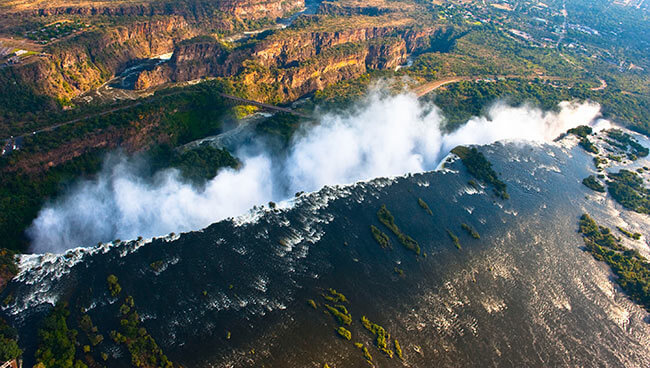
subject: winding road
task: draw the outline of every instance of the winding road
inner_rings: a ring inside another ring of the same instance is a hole
[[[527,79],[532,80],[536,79],[549,80],[567,80],[566,78],[543,75],[530,75],[526,76],[520,75],[499,75],[495,76],[461,76],[449,77],[425,83],[417,87],[412,90],[419,98],[437,89],[446,85],[463,81],[474,81],[483,80],[488,78],[493,79]],[[604,87],[598,89],[606,88],[606,84]]]

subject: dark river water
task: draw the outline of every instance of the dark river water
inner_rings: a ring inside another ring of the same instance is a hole
[[[116,274],[124,294],[132,295],[144,325],[173,362],[189,367],[324,367],[368,367],[355,342],[366,344],[376,367],[542,367],[650,367],[650,323],[646,312],[626,298],[613,283],[609,269],[581,249],[582,241],[577,231],[577,220],[583,212],[593,213],[598,221],[606,221],[606,205],[590,198],[592,192],[579,182],[593,169],[591,158],[579,149],[552,145],[496,144],[480,148],[507,184],[510,200],[497,200],[490,187],[477,191],[467,184],[471,178],[459,160],[442,170],[325,189],[278,205],[278,210],[258,209],[243,217],[223,221],[197,232],[146,241],[71,251],[65,255],[34,255],[23,258],[23,271],[4,293],[12,293],[14,301],[2,311],[19,330],[27,359],[33,355],[37,328],[43,316],[58,299],[71,301],[71,321],[77,320],[83,307],[106,338],[92,354],[109,353],[108,366],[129,366],[129,353],[108,338],[108,331],[118,329],[120,301],[110,297],[106,284],[108,274]],[[348,297],[347,308],[352,315],[351,342],[336,336],[337,320],[324,312],[324,295],[332,287]],[[372,335],[359,322],[364,314],[400,341],[405,360],[386,356],[374,346]],[[385,203],[402,231],[418,241],[426,257],[419,257],[402,247],[395,236],[377,220],[376,212]],[[373,224],[389,235],[393,249],[382,249],[370,233]],[[477,241],[460,228],[466,222],[481,234]],[[462,249],[456,249],[445,230],[449,229],[458,236]],[[433,216],[419,206],[418,197],[429,203]],[[315,310],[306,302],[310,298],[319,305]]]

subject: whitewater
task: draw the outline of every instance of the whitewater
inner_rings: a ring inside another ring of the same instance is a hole
[[[68,249],[121,239],[147,238],[200,229],[220,220],[244,214],[252,208],[272,201],[279,202],[292,198],[296,192],[313,192],[327,185],[343,185],[379,177],[389,177],[434,170],[453,147],[462,144],[485,144],[505,140],[549,142],[568,129],[581,125],[608,128],[610,123],[600,118],[600,106],[592,102],[561,102],[556,111],[544,111],[530,105],[512,106],[497,101],[485,115],[471,118],[464,125],[452,132],[445,132],[445,118],[435,105],[421,101],[412,93],[391,95],[377,88],[348,111],[337,113],[325,113],[315,116],[318,123],[304,128],[295,134],[286,154],[280,157],[258,143],[255,147],[241,147],[235,154],[243,164],[238,169],[224,168],[203,186],[198,187],[184,179],[176,169],[168,169],[157,173],[152,180],[139,174],[141,165],[122,155],[111,155],[106,159],[103,170],[95,179],[81,181],[59,199],[46,205],[28,230],[32,253],[59,253]]]

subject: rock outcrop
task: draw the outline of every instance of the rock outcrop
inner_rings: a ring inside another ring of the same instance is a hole
[[[39,91],[62,101],[66,101],[97,87],[124,70],[137,61],[173,51],[179,42],[206,33],[205,29],[222,30],[232,30],[236,23],[245,28],[247,20],[267,19],[272,20],[304,7],[304,0],[225,0],[221,1],[200,0],[196,1],[145,1],[141,3],[123,2],[93,2],[62,6],[39,3],[26,11],[24,6],[15,11],[5,8],[1,15],[5,17],[32,17],[45,18],[63,15],[116,17],[120,19],[115,25],[99,27],[53,43],[45,47],[41,56],[32,58],[31,62],[14,65],[0,72],[10,76],[15,84]],[[220,67],[218,52],[208,60],[179,68],[176,77],[164,70],[156,70],[144,76],[136,84],[141,88],[159,84],[166,80],[185,80],[191,76],[233,73]],[[188,50],[192,53],[199,50]]]
[[[178,15],[190,19],[200,20],[214,17],[216,11],[243,19],[277,18],[283,16],[287,13],[299,9],[305,5],[304,0],[221,0],[217,1],[211,0],[188,1],[180,0],[144,1],[137,3],[124,1],[75,3],[76,5],[39,3],[26,10],[24,6],[12,12],[11,8],[8,12],[22,16],[36,16],[43,17],[61,15],[100,16],[115,17],[133,16],[144,17]]]
[[[143,71],[136,82],[136,88],[145,89],[164,83],[188,81],[208,77],[237,77],[237,83],[247,90],[251,97],[267,102],[285,102],[315,91],[344,79],[356,77],[370,70],[392,69],[405,62],[408,54],[422,51],[431,45],[431,41],[442,29],[420,29],[411,25],[403,26],[388,25],[345,29],[302,32],[292,29],[270,35],[253,46],[230,50],[214,39],[193,43],[183,43],[176,47],[171,60],[149,71]]]

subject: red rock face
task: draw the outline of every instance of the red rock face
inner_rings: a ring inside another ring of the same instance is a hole
[[[228,14],[231,14],[242,19],[251,19],[272,18],[270,19],[281,17],[288,12],[299,9],[305,6],[304,0],[288,0],[284,1],[272,0],[222,0],[217,3],[218,9]]]
[[[43,57],[28,65],[19,65],[13,68],[17,83],[30,85],[47,94],[61,98],[72,98],[92,89],[121,72],[134,61],[173,51],[178,42],[205,33],[205,29],[230,29],[235,21],[265,18],[275,19],[304,6],[304,0],[271,0],[267,1],[245,0],[200,0],[196,2],[188,1],[163,1],[139,4],[128,4],[69,7],[49,7],[20,12],[10,16],[36,16],[43,17],[66,14],[89,16],[98,15],[113,17],[152,17],[148,20],[140,20],[108,28],[89,31],[59,43]],[[159,70],[144,74],[136,84],[141,89],[171,80],[185,80],[195,75],[233,74],[233,63],[221,67],[219,55],[198,57],[207,61],[188,69],[180,69],[173,78],[169,71]]]
[[[174,55],[170,62],[159,66],[153,70],[141,73],[136,84],[137,89],[144,89],[169,82],[178,82],[198,79],[206,76],[219,77],[229,77],[242,73],[240,81],[254,97],[262,101],[268,101],[271,96],[254,92],[263,85],[282,85],[273,94],[272,98],[285,102],[315,91],[344,79],[357,77],[371,69],[391,69],[405,62],[407,54],[426,48],[435,29],[415,29],[411,27],[400,27],[388,26],[350,29],[346,30],[280,34],[276,37],[272,36],[256,45],[254,49],[229,51],[214,41],[179,46],[175,48]],[[262,69],[243,67],[244,60],[250,60]],[[269,69],[275,70],[270,74]]]

